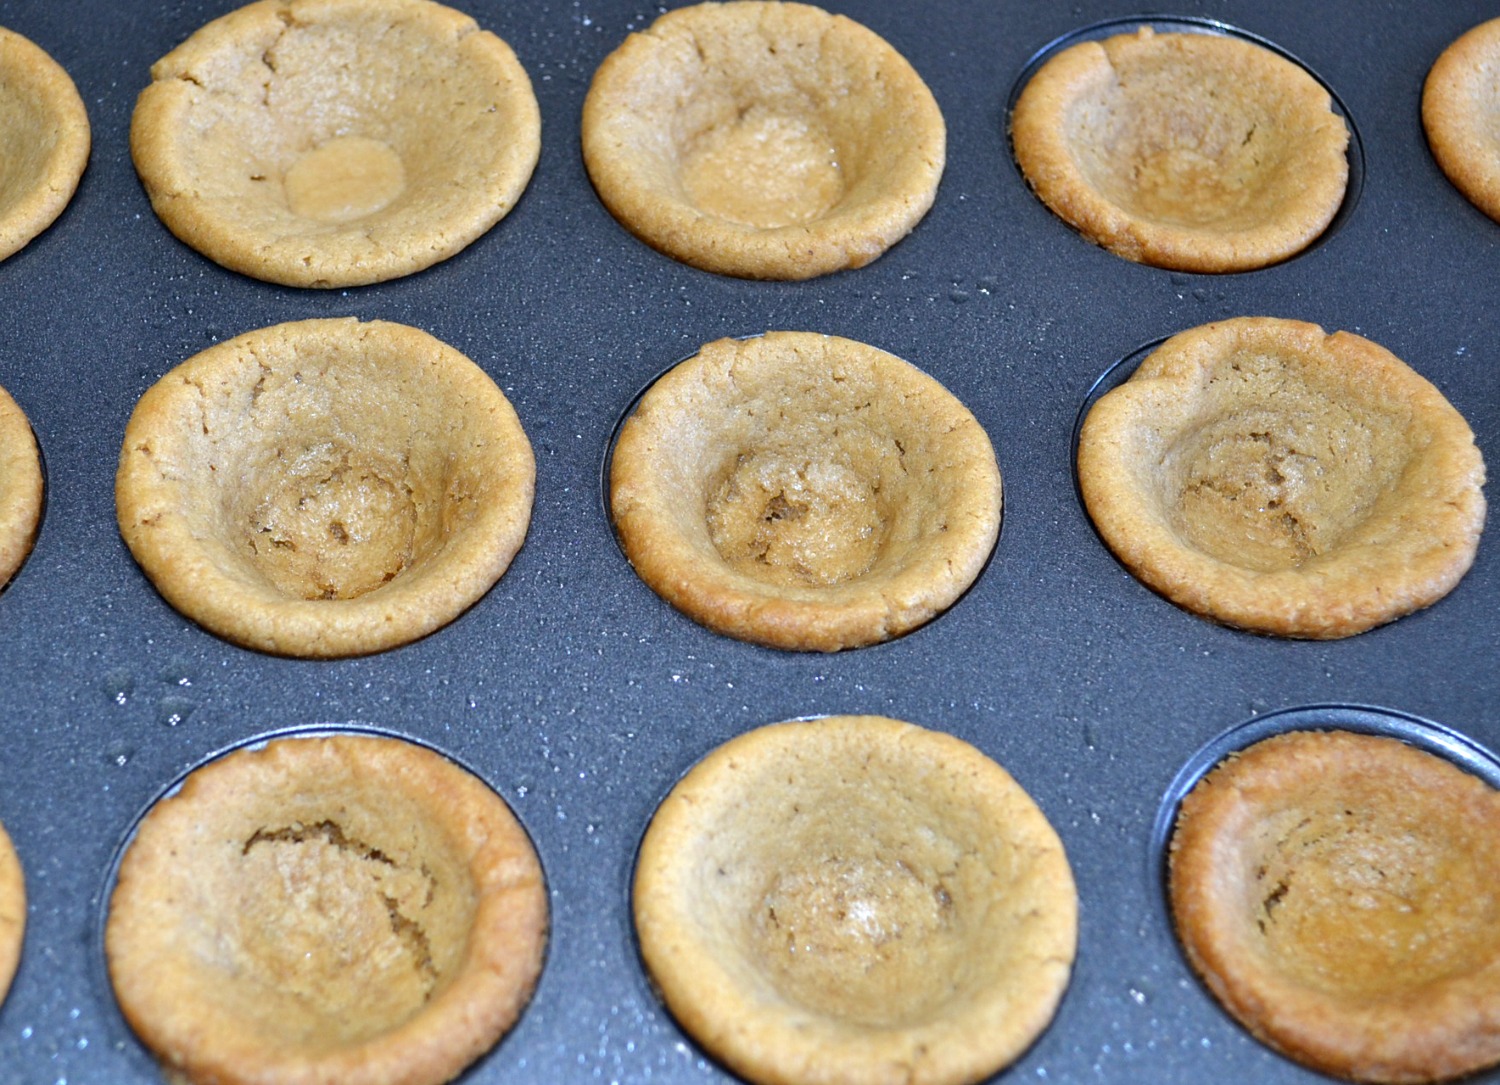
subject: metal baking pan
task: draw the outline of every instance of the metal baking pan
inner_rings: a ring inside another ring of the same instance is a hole
[[[1048,814],[1068,849],[1081,893],[1080,952],[1056,1021],[1003,1079],[1088,1082],[1321,1081],[1260,1045],[1222,1013],[1182,960],[1163,910],[1154,824],[1173,779],[1221,732],[1274,711],[1312,705],[1371,705],[1442,724],[1484,747],[1500,747],[1500,550],[1487,538],[1467,579],[1434,608],[1343,642],[1293,643],[1226,630],[1175,608],[1132,579],[1096,537],[1072,486],[1071,437],[1078,411],[1100,374],[1147,342],[1214,318],[1267,313],[1356,331],[1386,346],[1434,382],[1468,419],[1484,452],[1500,450],[1500,314],[1489,289],[1500,272],[1500,230],[1448,184],[1429,155],[1417,116],[1422,77],[1446,43],[1494,12],[1478,0],[1422,5],[1185,0],[1169,14],[1238,26],[1299,58],[1335,92],[1358,134],[1360,193],[1321,245],[1275,268],[1213,278],[1129,264],[1083,241],[1031,195],[1009,155],[1005,114],[1016,79],[1049,41],[1141,10],[1125,0],[924,6],[873,0],[833,5],[887,38],[928,81],[948,121],[949,163],[933,210],[908,238],[867,268],[800,283],[753,283],[701,273],[655,253],[618,226],[595,197],[578,154],[578,117],[591,74],[607,53],[661,10],[629,0],[458,4],[512,45],[532,77],[544,116],[541,164],[514,212],[464,252],[424,273],[372,287],[320,292],[274,287],[224,270],[176,241],[153,215],[127,154],[129,116],[151,63],[234,2],[0,0],[0,22],[42,44],[74,77],[90,112],[95,147],[76,199],[51,229],[0,266],[0,381],[28,413],[45,455],[48,503],[35,551],[0,599],[0,685],[5,697],[0,813],[25,867],[30,905],[23,964],[0,1016],[0,1081],[150,1083],[158,1073],[113,1006],[97,932],[112,858],[136,816],[182,772],[226,748],[287,727],[358,724],[416,737],[472,766],[509,801],[532,836],[547,873],[553,916],[547,964],[530,1009],[465,1081],[704,1082],[731,1079],[678,1028],[654,996],[634,950],[627,900],[635,847],[656,804],[686,767],[728,737],[788,716],[880,712],[961,736],[1006,766]],[[124,425],[139,395],[168,369],[216,340],[279,321],[337,314],[420,326],[469,355],[494,377],[514,404],[538,454],[538,495],[528,543],[502,581],[454,624],[411,646],[362,659],[308,663],[243,651],[196,627],[165,603],[138,570],[115,530],[112,479]],[[993,438],[1006,484],[1006,515],[997,551],[977,585],[948,613],[899,641],[835,655],[784,654],[713,635],[672,610],[637,579],[617,549],[600,497],[600,471],[618,418],[654,375],[707,340],[773,329],[825,331],[875,344],[931,372],[972,410]]]

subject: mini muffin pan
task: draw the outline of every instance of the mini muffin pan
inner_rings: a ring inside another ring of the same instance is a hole
[[[1066,845],[1080,891],[1079,959],[1055,1021],[1002,1080],[1085,1082],[1325,1081],[1269,1051],[1223,1014],[1183,961],[1162,906],[1158,813],[1178,774],[1230,727],[1308,705],[1367,706],[1445,726],[1480,747],[1500,748],[1500,543],[1485,537],[1470,574],[1435,607],[1342,642],[1291,642],[1238,633],[1183,612],[1134,580],[1096,537],[1072,485],[1072,427],[1099,374],[1142,345],[1211,319],[1277,315],[1355,331],[1387,347],[1439,387],[1475,430],[1481,452],[1500,456],[1500,312],[1489,297],[1500,266],[1500,229],[1451,187],[1429,155],[1417,114],[1423,76],[1446,44],[1494,12],[1477,0],[1435,6],[1184,0],[1166,22],[1213,20],[1266,40],[1300,60],[1334,92],[1357,135],[1350,161],[1359,185],[1323,242],[1277,267],[1226,276],[1179,274],[1133,264],[1088,244],[1031,195],[1010,154],[1006,106],[1018,77],[1050,42],[1142,13],[1122,0],[918,7],[882,0],[833,5],[894,44],[930,85],[948,123],[948,165],[934,207],[907,238],[866,268],[797,283],[745,282],[687,268],[632,238],[598,202],[579,156],[582,97],[600,60],[660,10],[623,0],[458,4],[513,46],[535,85],[543,116],[541,163],[513,212],[466,250],[418,275],[368,287],[318,292],[273,286],[224,270],[174,239],[154,215],[130,162],[126,133],[150,65],[234,0],[87,4],[82,0],[12,0],[0,21],[46,48],[77,82],[94,128],[93,156],[72,204],[48,230],[0,266],[0,381],[28,414],[44,455],[48,497],[36,548],[0,597],[0,684],[6,692],[0,814],[25,867],[30,911],[21,967],[0,1015],[0,1081],[149,1083],[160,1075],[115,1009],[97,940],[112,859],[139,813],[187,770],[222,750],[287,728],[359,726],[410,737],[454,757],[501,793],[530,833],[547,874],[553,930],[536,996],[515,1027],[463,1080],[692,1083],[734,1080],[680,1030],[653,992],[635,946],[627,901],[636,847],[656,805],[683,771],[724,740],[771,721],[818,714],[879,713],[955,734],[1003,765],[1039,803]],[[347,661],[290,661],[231,646],[172,610],[136,567],[116,528],[112,484],[125,423],[140,395],[166,371],[213,342],[280,321],[345,315],[410,323],[453,345],[489,372],[514,405],[537,455],[537,496],[528,540],[502,581],[454,623],[407,647]],[[598,491],[612,431],[643,385],[706,341],[772,329],[828,332],[876,345],[931,373],[974,413],[994,441],[1005,485],[1005,515],[997,550],[974,587],[936,621],[892,642],[833,655],[784,653],[710,634],[657,598],[621,557]]]

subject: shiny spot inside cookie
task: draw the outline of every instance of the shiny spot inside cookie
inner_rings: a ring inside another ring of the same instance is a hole
[[[906,860],[891,860],[881,855],[812,854],[774,873],[750,913],[753,921],[745,928],[747,956],[759,959],[772,983],[791,1001],[854,1025],[883,1028],[926,1017],[956,993],[963,946],[956,941],[968,917],[954,900],[952,887],[937,871]]]
[[[286,172],[284,182],[288,205],[294,214],[321,222],[346,223],[377,213],[395,200],[406,187],[406,172],[399,154],[385,141],[357,136],[341,136],[324,142],[295,162]]]
[[[683,154],[681,172],[683,188],[691,201],[706,212],[747,226],[768,229],[803,223],[819,218],[838,204],[845,190],[837,149],[820,124],[805,118],[784,115],[761,107],[753,107],[700,135]]]

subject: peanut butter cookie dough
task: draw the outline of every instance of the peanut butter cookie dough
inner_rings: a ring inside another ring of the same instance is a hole
[[[1178,932],[1191,963],[1225,1007],[1263,1042],[1320,1071],[1369,1082],[1428,1082],[1463,1075],[1500,1062],[1500,793],[1447,761],[1389,738],[1343,732],[1293,732],[1265,740],[1227,760],[1196,786],[1183,802],[1171,847],[1171,899]]]
[[[416,272],[451,256],[481,236],[510,211],[529,181],[540,151],[540,113],[529,79],[510,48],[466,15],[428,0],[262,0],[210,22],[152,67],[153,82],[140,94],[130,131],[133,160],[159,217],[178,238],[225,267],[267,281],[299,287],[343,287],[383,281]]]
[[[44,486],[38,445],[25,414],[5,390],[0,387],[0,589],[9,582],[33,548],[42,511]]]
[[[661,804],[642,843],[634,882],[634,912],[642,956],[670,1011],[691,1035],[738,1074],[761,1085],[799,1081],[860,1085],[898,1081],[922,1085],[956,1085],[986,1078],[1018,1057],[1048,1025],[1069,979],[1077,938],[1077,899],[1072,874],[1058,836],[1030,797],[1000,766],[960,739],[881,717],[835,717],[761,727],[716,749],[681,780]]]
[[[546,889],[532,844],[504,802],[482,782],[434,752],[394,738],[347,736],[274,740],[263,749],[235,752],[190,774],[178,794],[160,801],[144,818],[121,863],[104,935],[110,976],[125,1019],[177,1080],[222,1085],[339,1083],[343,1085],[436,1085],[449,1080],[496,1043],[525,1007],[541,968],[548,920]]]
[[[1013,148],[1023,174],[1045,204],[1087,238],[1128,260],[1195,273],[1243,271],[1275,263],[1300,251],[1324,232],[1343,200],[1348,178],[1348,131],[1323,87],[1297,65],[1246,39],[1215,34],[1157,33],[1144,26],[1139,32],[1076,44],[1049,59],[1024,88],[1011,117]]]
[[[168,373],[142,397],[127,427],[116,483],[119,527],[135,558],[168,602],[210,630],[245,647],[291,656],[332,657],[375,652],[414,640],[453,620],[499,579],[524,541],[532,505],[536,469],[531,447],[509,402],[486,374],[459,352],[414,327],[348,318],[293,322],[253,331],[212,347]]]
[[[869,263],[910,232],[932,205],[945,162],[946,127],[930,91],[904,58],[882,39],[855,21],[804,4],[736,0],[728,3],[704,3],[668,12],[644,32],[632,34],[598,69],[585,102],[582,124],[582,155],[602,202],[629,231],[674,259],[716,273],[762,279],[804,279]]]
[[[1193,328],[1168,339],[1126,382],[1097,401],[1081,429],[1077,471],[1085,504],[1103,539],[1134,575],[1181,607],[1245,630],[1291,637],[1335,638],[1353,635],[1436,602],[1454,587],[1473,562],[1484,519],[1484,464],[1468,425],[1437,389],[1385,349],[1357,335],[1276,318],[1240,318]]]
[[[0,261],[14,254],[55,221],[73,197],[89,158],[91,134],[85,106],[71,78],[45,51],[23,36],[0,26]]]
[[[19,964],[26,922],[27,908],[23,873],[13,845],[4,828],[0,825],[0,1004],[5,1000]]]
[[[757,338],[711,342],[654,383],[620,431],[611,468],[611,508],[623,549],[641,578],[671,604],[716,632],[778,648],[830,651],[884,641],[917,627],[950,606],[975,580],[996,543],[1001,517],[1001,478],[989,437],[968,410],[934,379],[894,356],[862,343],[813,333],[771,332]]]
[[[1500,222],[1500,83],[1495,75],[1500,66],[1500,19],[1494,19],[1470,29],[1450,45],[1436,60],[1425,81],[1422,100],[1422,120],[1432,154],[1447,177],[1472,203],[1492,219]]]

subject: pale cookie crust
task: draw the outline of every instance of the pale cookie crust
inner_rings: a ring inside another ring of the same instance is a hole
[[[333,657],[375,652],[417,639],[455,618],[497,582],[522,544],[529,524],[535,481],[534,455],[513,409],[491,379],[464,355],[414,327],[348,318],[294,322],[260,329],[216,345],[170,371],[141,398],[127,427],[115,486],[120,529],[136,560],[169,603],[213,632],[246,647],[290,656]]]
[[[1265,48],[1238,37],[1187,33],[1156,33],[1144,26],[1139,32],[1075,45],[1050,58],[1024,88],[1011,117],[1013,148],[1020,168],[1040,198],[1058,215],[1092,241],[1127,259],[1160,267],[1197,272],[1238,272],[1278,262],[1299,252],[1323,232],[1343,201],[1348,175],[1348,131],[1323,87],[1300,67]]]
[[[1182,805],[1171,847],[1171,897],[1176,926],[1189,960],[1224,1006],[1263,1042],[1323,1072],[1371,1082],[1425,1082],[1457,1077],[1500,1062],[1500,793],[1447,761],[1388,738],[1341,732],[1299,732],[1270,738],[1228,759],[1194,788]]]
[[[940,383],[899,358],[859,342],[811,333],[771,332],[753,339],[713,341],[655,382],[622,427],[611,468],[611,510],[624,551],[643,581],[675,607],[717,632],[777,648],[831,651],[890,639],[919,626],[951,605],[977,577],[995,544],[1001,519],[1001,480],[992,445],[978,421]]]
[[[45,51],[21,35],[0,26],[0,261],[15,253],[54,222],[72,198],[87,163],[91,144],[91,133],[85,106],[71,78]]]
[[[763,279],[804,279],[869,263],[910,232],[931,207],[945,163],[946,134],[942,116],[930,91],[907,61],[879,36],[850,19],[803,4],[740,0],[684,7],[663,15],[646,31],[633,34],[599,67],[583,107],[582,146],[586,165],[601,200],[624,226],[647,243],[679,261],[720,274]]]
[[[134,1030],[178,1080],[219,1085],[435,1085],[449,1080],[498,1041],[526,1005],[541,968],[548,924],[547,893],[533,845],[503,800],[474,776],[425,748],[390,738],[340,736],[284,739],[229,755],[190,774],[177,795],[161,800],[144,818],[120,865],[104,935],[110,975],[120,1007]]]
[[[179,239],[225,267],[264,280],[292,286],[332,288],[372,283],[410,274],[450,257],[482,235],[509,212],[530,180],[540,149],[540,113],[529,79],[508,45],[466,15],[428,0],[262,0],[210,22],[152,67],[153,81],[138,99],[131,127],[132,157],[158,216]]]
[[[1102,397],[1089,412],[1078,443],[1078,475],[1085,505],[1104,540],[1133,575],[1181,606],[1234,627],[1287,637],[1336,638],[1358,633],[1436,602],[1454,587],[1473,562],[1484,519],[1484,464],[1467,423],[1435,387],[1379,345],[1345,331],[1329,335],[1316,325],[1272,318],[1239,318],[1184,331],[1160,346],[1125,383]]]
[[[32,549],[41,517],[44,487],[38,444],[25,414],[5,390],[0,388],[0,589],[8,583]]]
[[[642,843],[634,882],[634,914],[643,959],[672,1014],[695,1039],[742,1077],[762,1085],[818,1082],[822,1085],[954,1085],[986,1078],[1018,1057],[1048,1025],[1067,984],[1077,944],[1077,900],[1072,873],[1058,836],[1031,798],[999,765],[957,738],[890,719],[864,716],[778,724],[749,732],[716,749],[681,780],[657,810]]]
[[[1500,221],[1500,18],[1476,26],[1454,41],[1439,57],[1428,74],[1422,95],[1422,120],[1432,154],[1451,182],[1476,206],[1494,220]]]
[[[4,828],[0,825],[0,1002],[4,1001],[19,965],[26,922],[27,908],[23,872],[13,845]]]

